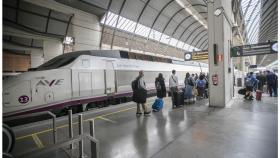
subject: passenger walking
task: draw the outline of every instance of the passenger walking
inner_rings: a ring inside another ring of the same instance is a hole
[[[200,75],[198,80],[196,80],[196,85],[198,92],[198,96],[202,99],[204,94],[206,82],[204,78],[204,75]]]
[[[139,71],[139,75],[132,83],[133,97],[133,101],[137,103],[137,110],[136,115],[141,115],[142,113],[140,107],[140,103],[142,106],[142,108],[144,112],[144,115],[146,115],[150,113],[147,108],[145,102],[146,104],[147,92],[146,85],[144,79],[144,73],[143,71]]]
[[[178,79],[176,75],[175,76],[176,72],[175,70],[172,70],[172,73],[169,79],[169,86],[171,95],[172,103],[172,107],[175,108],[175,100],[177,99],[178,91]]]
[[[267,75],[266,77],[267,81],[267,85],[269,92],[271,98],[272,96],[273,92],[275,97],[276,96],[277,96],[278,79],[277,75],[276,75],[272,72],[268,70],[267,71]]]
[[[195,85],[195,82],[192,76],[188,73],[186,73],[186,76],[184,81],[185,85],[184,98],[189,99],[193,98],[193,89]]]
[[[159,73],[158,77],[155,80],[155,85],[157,93],[157,97],[158,97],[155,101],[152,106],[153,111],[156,112],[160,111],[163,107],[163,105],[164,103],[162,98],[166,97],[166,88],[164,79],[162,73]]]

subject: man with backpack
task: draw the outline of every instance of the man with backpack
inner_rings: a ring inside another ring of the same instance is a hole
[[[137,110],[136,115],[141,115],[142,113],[140,107],[140,103],[142,106],[142,108],[144,112],[144,115],[147,115],[151,112],[149,111],[148,111],[145,102],[146,104],[147,92],[146,86],[143,76],[144,78],[144,73],[143,71],[139,71],[139,75],[133,82],[132,80],[132,85],[133,95],[132,100],[137,103]]]
[[[255,84],[259,82],[258,81],[253,75],[253,72],[250,72],[245,79],[246,93],[244,97],[246,99],[253,100],[253,96],[252,95],[253,89]]]

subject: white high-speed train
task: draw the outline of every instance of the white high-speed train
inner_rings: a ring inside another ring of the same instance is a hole
[[[137,54],[131,54],[130,52],[116,51],[96,50],[94,51],[83,51],[64,54],[56,57],[33,70],[19,75],[14,78],[4,80],[3,85],[3,115],[6,117],[35,112],[49,110],[57,108],[61,109],[68,106],[81,105],[98,101],[105,100],[109,98],[117,98],[131,96],[132,92],[131,87],[131,81],[137,77],[139,70],[144,70],[144,77],[148,90],[151,91],[155,89],[154,84],[155,79],[158,75],[158,73],[162,73],[165,79],[167,88],[168,86],[168,79],[173,69],[177,71],[180,86],[183,82],[186,72],[193,73],[208,72],[208,67],[202,67],[196,66],[149,61],[132,59],[132,56],[137,56]],[[156,59],[151,55],[149,59]]]

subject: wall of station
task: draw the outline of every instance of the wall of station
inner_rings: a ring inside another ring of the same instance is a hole
[[[31,63],[30,55],[28,54],[18,54],[8,51],[3,51],[3,72],[23,72],[27,71],[30,67],[30,61]]]
[[[94,49],[99,49],[101,34],[101,27],[99,21],[99,17],[97,17],[97,16],[68,6],[57,2],[53,0],[47,0],[49,1],[41,0],[25,0],[28,2],[57,11],[69,15],[73,15],[72,19],[71,20],[67,34],[67,36],[73,37],[74,39],[74,44],[72,50],[75,51]]]

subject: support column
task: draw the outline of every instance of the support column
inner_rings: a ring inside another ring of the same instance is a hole
[[[43,43],[44,58],[44,62],[48,62],[46,61],[50,60],[55,57],[62,54],[63,52],[63,48],[62,41],[56,40],[44,40]]]
[[[31,52],[31,68],[35,68],[39,66],[44,63],[43,52],[43,50],[41,49],[32,49]]]
[[[230,51],[232,36],[232,29],[229,18],[232,17],[231,2],[230,0],[214,0],[208,1],[208,35],[209,49],[208,47],[209,55],[209,74],[210,82],[209,86],[210,90],[209,95],[210,93],[209,100],[209,106],[218,107],[225,107],[228,102],[232,99],[233,95],[233,72],[234,70],[230,56]],[[213,14],[217,8],[222,8],[223,12],[217,16]],[[215,86],[212,79],[218,79],[218,82]],[[216,57],[214,52],[214,45],[216,45]],[[216,59],[216,64],[214,61],[215,57]]]

